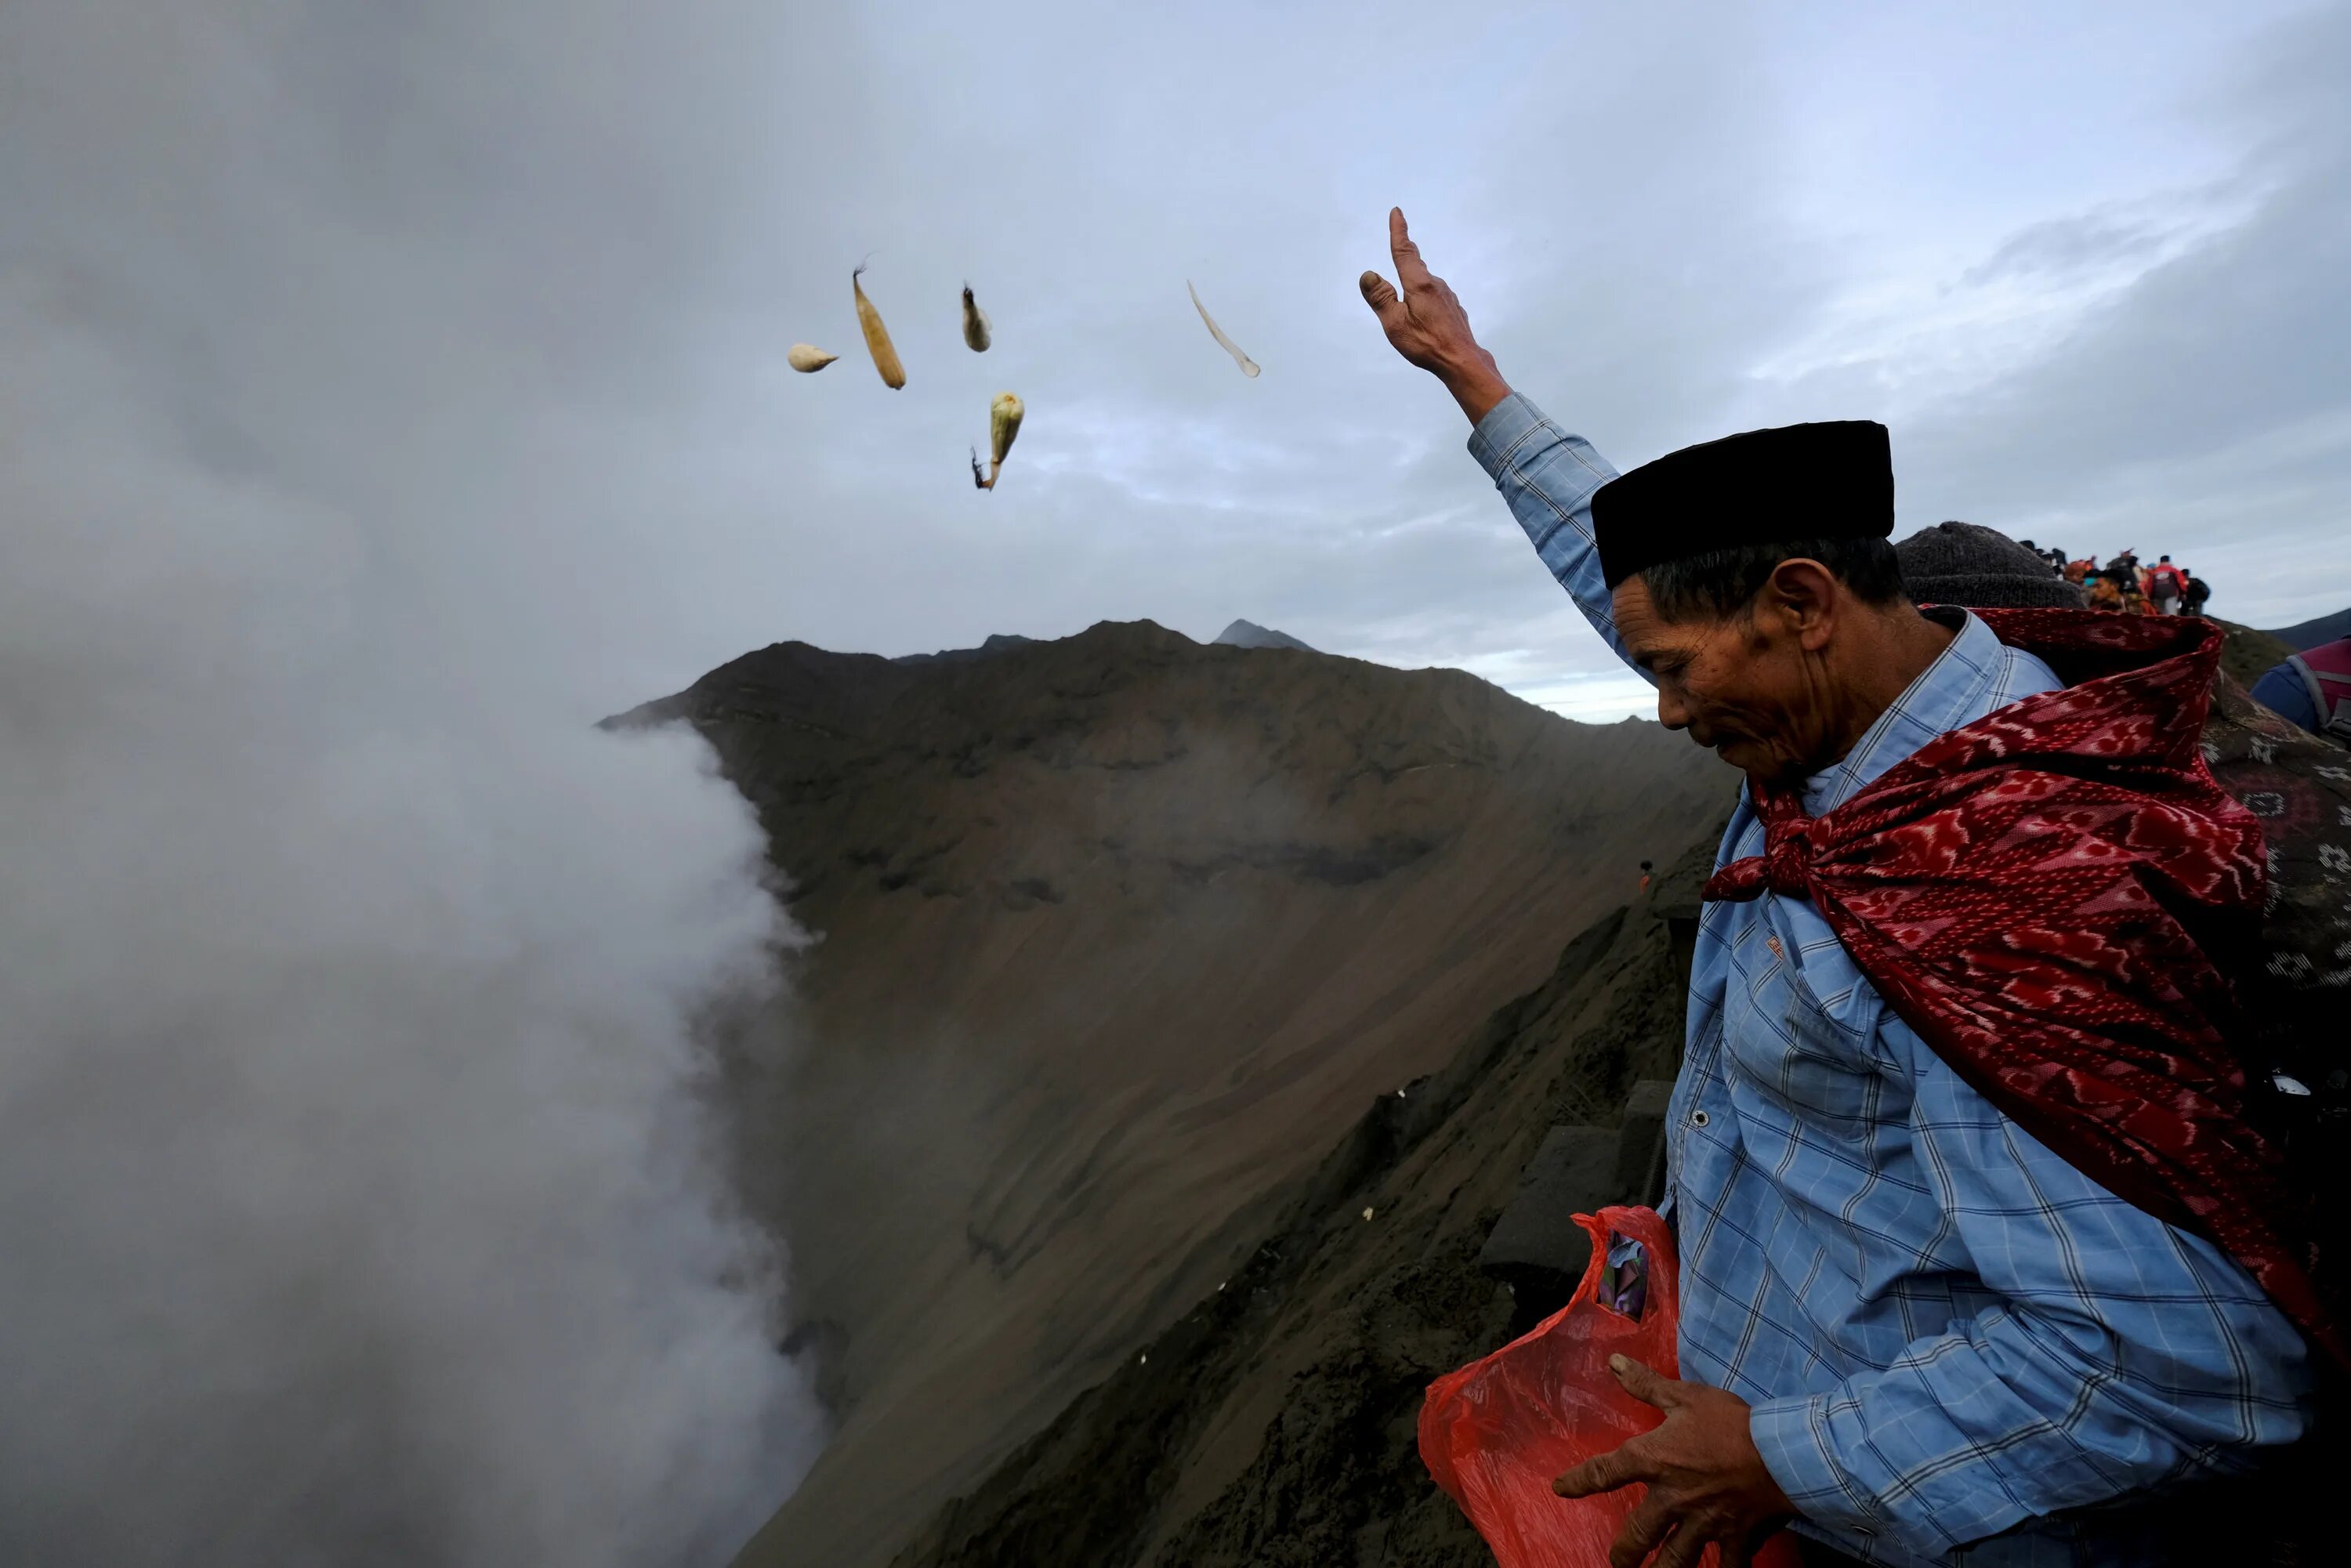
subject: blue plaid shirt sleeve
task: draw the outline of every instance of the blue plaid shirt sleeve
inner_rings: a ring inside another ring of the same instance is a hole
[[[1526,399],[1512,392],[1479,421],[1469,440],[1469,452],[1492,478],[1542,561],[1618,657],[1631,664],[1614,622],[1612,603],[1596,551],[1591,515],[1591,496],[1617,473],[1584,439],[1564,432]]]
[[[1757,1404],[1750,1427],[1768,1467],[1802,1514],[1934,1559],[2036,1517],[2247,1465],[2255,1448],[2291,1441],[2303,1432],[2313,1372],[2304,1341],[2243,1270],[2210,1243],[2169,1226],[2106,1192],[1993,1108],[1890,1012],[1878,1026],[1881,1044],[1901,1056],[1917,1089],[1910,1118],[1919,1173],[1941,1218],[1928,1251],[1970,1258],[1986,1296],[1973,1316],[1911,1323],[1911,1343],[1882,1370],[1858,1371],[1825,1391]]]

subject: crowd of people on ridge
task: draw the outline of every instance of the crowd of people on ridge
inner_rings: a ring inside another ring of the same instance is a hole
[[[2046,549],[1981,526],[1953,520],[1931,526],[1896,545],[1907,587],[1917,602],[2019,608],[2092,608],[2149,615],[2201,616],[2210,595],[2209,584],[2164,555],[2152,566],[2143,566],[2133,550],[2120,551],[2101,566],[2093,557],[2069,559],[2061,549]]]
[[[2086,607],[2142,614],[2200,616],[2210,595],[2210,585],[2164,553],[2153,566],[2142,564],[2135,551],[2127,549],[2109,558],[2103,565],[2094,556],[2070,559],[2062,549],[2042,549],[2030,540],[2020,540],[2024,547],[2050,563],[2055,575],[2082,589]]]

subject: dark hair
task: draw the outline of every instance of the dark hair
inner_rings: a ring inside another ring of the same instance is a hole
[[[1669,622],[1708,615],[1725,618],[1747,608],[1780,564],[1793,559],[1817,560],[1866,604],[1890,604],[1904,594],[1899,559],[1890,541],[1883,538],[1865,537],[1742,546],[1657,563],[1641,572],[1658,614]]]

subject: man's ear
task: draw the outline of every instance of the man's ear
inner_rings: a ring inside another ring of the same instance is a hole
[[[1806,653],[1819,653],[1829,642],[1842,586],[1833,573],[1820,562],[1807,558],[1797,558],[1782,562],[1773,571],[1759,598],[1759,609],[1776,616]]]

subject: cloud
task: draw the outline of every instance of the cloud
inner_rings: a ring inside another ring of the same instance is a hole
[[[0,201],[20,216],[0,246],[0,1558],[137,1563],[719,1562],[788,1490],[820,1436],[800,1371],[780,1354],[783,1253],[735,1199],[704,1097],[712,1019],[773,997],[776,950],[798,939],[769,893],[758,825],[690,736],[611,737],[587,722],[621,701],[604,628],[638,612],[632,536],[678,465],[625,461],[649,434],[611,405],[626,388],[690,382],[662,361],[672,334],[627,304],[640,288],[700,275],[692,249],[628,234],[569,260],[557,238],[597,202],[664,193],[618,162],[571,191],[549,156],[606,108],[507,89],[527,47],[551,56],[543,89],[597,85],[570,47],[598,24],[546,11],[465,70],[455,10],[375,14],[352,36],[295,6],[164,6],[135,24],[81,7],[13,7],[0,21]],[[507,225],[503,205],[528,190],[543,223]]]
[[[1897,423],[1906,500],[1997,518],[2136,505],[2136,479],[2086,454],[2030,497],[1967,482],[2043,466],[1998,458],[2046,428],[2012,390],[2143,277],[2238,230],[2304,155],[2262,103],[2259,12],[2090,10],[2061,26],[2025,13],[1799,14],[1762,26],[1745,6],[1652,14],[1508,6],[1431,32],[1420,9],[1213,6],[1117,19],[1075,5],[793,13],[727,0],[656,10],[610,0],[592,6],[381,7],[363,20],[293,5],[247,7],[268,47],[210,114],[228,130],[171,148],[131,136],[117,96],[82,91],[45,110],[57,133],[16,140],[31,224],[0,240],[78,232],[127,276],[110,308],[204,297],[152,343],[216,462],[284,446],[288,426],[313,430],[391,489],[413,480],[356,434],[430,408],[454,477],[524,521],[416,545],[479,555],[480,620],[545,622],[525,643],[564,653],[551,674],[584,714],[680,685],[729,656],[782,636],[893,653],[1144,615],[1205,638],[1243,612],[1340,651],[1557,675],[1602,672],[1609,656],[1541,572],[1459,443],[1466,433],[1439,391],[1387,353],[1353,288],[1398,201],[1519,382],[1622,462],[1760,423],[1873,413]],[[138,79],[133,102],[172,101],[175,61],[220,48],[198,19],[105,47],[154,59],[53,61],[26,89]],[[999,389],[1030,411],[1001,488],[975,493],[965,459]],[[859,346],[847,273],[870,255],[866,281],[908,361],[909,386],[883,390]],[[1266,374],[1245,382],[1208,340],[1183,288],[1188,277]],[[225,182],[283,241],[257,266],[220,214]],[[956,306],[968,280],[998,323],[987,355],[961,347]],[[134,256],[108,230],[129,208],[163,242]],[[433,304],[354,321],[335,312],[376,293]],[[844,355],[816,377],[781,365],[799,340]],[[2327,287],[2307,267],[2274,281],[2307,314]],[[2281,495],[2261,527],[2292,529],[2301,492]],[[329,344],[348,374],[307,376]]]
[[[2016,278],[2041,280],[2071,277],[2086,271],[2144,264],[2161,252],[2171,232],[2151,214],[2137,214],[2109,207],[2031,224],[2003,241],[1989,258],[1965,271],[1959,282],[1971,288]]]
[[[2099,555],[2131,545],[2189,561],[2216,585],[2215,612],[2273,625],[2337,606],[2351,591],[2344,539],[2344,497],[2351,492],[2351,390],[2340,368],[2351,360],[2351,327],[2330,301],[2351,258],[2351,117],[2336,87],[2351,62],[2351,11],[2337,7],[2305,17],[2269,37],[2208,113],[2247,141],[2239,185],[2254,193],[2240,220],[2208,234],[2114,290],[2047,351],[1967,398],[1921,409],[1906,433],[1903,483],[1926,507],[1905,517],[1960,516]]]

